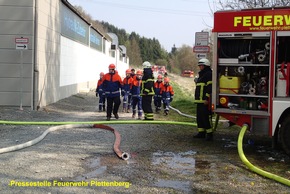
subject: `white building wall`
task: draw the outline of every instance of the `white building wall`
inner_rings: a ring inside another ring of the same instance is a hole
[[[49,1],[39,2],[39,27],[38,34],[39,38],[38,47],[38,57],[39,66],[38,64],[39,72],[38,99],[37,106],[44,106],[82,91],[87,91],[95,88],[98,80],[100,72],[108,72],[108,64],[118,62],[122,71],[130,66],[126,63],[121,62],[109,56],[109,51],[111,43],[105,39],[106,45],[106,51],[103,53],[95,49],[89,48],[89,46],[79,43],[61,35],[61,23],[60,19],[61,9],[61,0],[51,0]],[[51,7],[50,11],[47,7]]]

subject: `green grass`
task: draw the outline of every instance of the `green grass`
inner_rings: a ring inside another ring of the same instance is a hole
[[[196,113],[196,105],[194,102],[194,97],[190,94],[187,93],[179,87],[179,85],[173,82],[171,83],[175,92],[174,99],[171,104],[171,106],[178,109],[182,112],[186,114],[195,115]]]
[[[185,91],[180,88],[179,85],[174,82],[169,83],[172,85],[175,94],[173,100],[170,105],[174,108],[178,109],[182,113],[190,115],[195,116],[196,109],[196,105],[194,103],[194,99],[192,95]],[[169,115],[165,117],[160,115],[160,120],[169,120],[183,122],[193,122],[194,120],[193,118],[189,118],[181,115],[176,112],[177,111],[171,110],[170,109]]]

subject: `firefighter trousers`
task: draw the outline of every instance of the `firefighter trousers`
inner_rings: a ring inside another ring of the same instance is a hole
[[[113,111],[113,114],[117,114],[118,112],[119,107],[121,103],[120,96],[116,96],[118,97],[107,97],[107,117],[111,118],[111,115]]]
[[[142,107],[144,114],[144,119],[147,120],[154,120],[153,116],[153,112],[151,104],[152,104],[152,95],[143,95],[142,98]]]
[[[197,103],[196,110],[196,116],[197,122],[198,132],[204,132],[209,133],[213,132],[210,120],[211,116],[211,113],[208,108],[208,105],[206,105],[202,103]]]

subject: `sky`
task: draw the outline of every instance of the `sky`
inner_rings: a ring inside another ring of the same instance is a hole
[[[209,29],[213,27],[213,17],[211,11],[212,4],[209,4],[209,0],[131,0],[68,0],[71,4],[80,6],[84,9],[86,13],[90,14],[94,20],[104,21],[109,23],[120,29],[124,29],[128,33],[134,32],[147,38],[156,39],[160,42],[161,46],[169,52],[170,52],[174,44],[177,48],[184,46],[182,45],[194,46],[195,42],[195,33],[204,30]],[[215,2],[211,0],[210,2]]]

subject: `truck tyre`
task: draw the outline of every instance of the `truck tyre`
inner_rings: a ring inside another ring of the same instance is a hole
[[[279,131],[279,137],[282,147],[287,154],[290,155],[290,140],[289,142],[290,138],[290,115],[288,115],[284,121],[282,123],[281,127]]]

